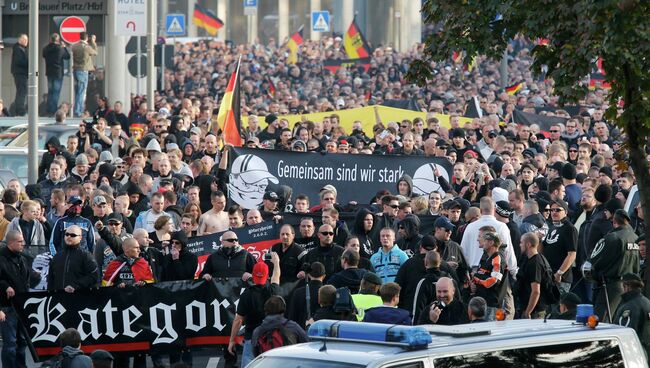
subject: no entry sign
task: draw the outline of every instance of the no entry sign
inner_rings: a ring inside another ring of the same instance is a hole
[[[80,18],[75,16],[71,16],[66,18],[61,22],[60,29],[60,34],[62,39],[66,42],[70,44],[74,44],[80,40],[80,33],[86,31],[86,27],[85,22]]]

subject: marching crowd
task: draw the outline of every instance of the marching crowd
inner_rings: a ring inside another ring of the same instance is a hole
[[[226,355],[235,354],[238,331],[244,326],[242,367],[270,347],[269,338],[283,325],[290,331],[294,342],[306,341],[305,328],[318,319],[340,319],[397,324],[454,324],[516,318],[575,318],[577,304],[592,303],[600,320],[635,327],[645,347],[650,288],[645,270],[645,220],[640,204],[623,208],[635,185],[634,174],[625,162],[624,137],[605,115],[604,91],[590,92],[577,115],[558,108],[549,83],[531,78],[526,42],[513,40],[509,72],[524,82],[526,89],[513,96],[498,87],[497,64],[484,59],[470,72],[452,62],[440,64],[434,79],[426,88],[416,88],[402,79],[410,60],[419,55],[422,45],[400,54],[387,47],[376,48],[369,68],[322,72],[319,53],[335,55],[342,46],[339,38],[326,39],[323,50],[306,41],[300,64],[284,65],[282,49],[273,45],[231,45],[215,41],[178,45],[174,68],[166,71],[167,86],[152,105],[134,96],[130,113],[101,95],[88,100],[86,119],[66,142],[49,139],[39,168],[40,182],[24,187],[16,180],[10,182],[0,201],[0,237],[7,244],[0,249],[0,293],[3,367],[24,367],[26,342],[10,299],[36,286],[43,277],[34,266],[41,257],[48,257],[47,289],[69,292],[97,286],[126,288],[157,282],[194,279],[199,261],[186,247],[191,237],[222,232],[220,248],[209,256],[198,277],[208,282],[235,277],[248,284],[238,304]],[[265,192],[260,208],[244,209],[230,201],[227,184],[230,146],[223,143],[214,96],[223,93],[237,54],[242,54],[241,93],[247,120],[240,133],[245,147],[329,154],[413,155],[448,159],[454,170],[448,180],[437,170],[434,175],[442,187],[424,196],[413,195],[413,181],[407,174],[371,198],[340,204],[336,197],[344,188],[326,184],[315,199],[300,193],[300,188]],[[354,122],[352,131],[345,131],[337,110],[414,97],[430,114],[424,119],[383,122],[377,113],[373,128]],[[280,224],[280,242],[271,248],[268,257],[256,258],[239,244],[236,229],[272,220]],[[516,124],[512,112],[517,109],[529,112],[540,106],[550,107],[550,115],[567,118],[544,133],[537,124]],[[292,126],[281,115],[316,111],[332,113],[320,121],[304,120]],[[477,96],[482,117],[460,125],[471,96]],[[169,351],[169,363],[192,365],[191,350]],[[61,338],[62,346],[79,348],[73,330]],[[284,213],[303,214],[297,227],[283,221]],[[128,367],[130,357],[115,355],[115,367]],[[433,113],[450,114],[449,125],[441,123]],[[135,367],[145,366],[145,355],[134,357]],[[424,218],[433,221],[432,230],[422,231]],[[163,355],[152,356],[155,366],[163,366]]]

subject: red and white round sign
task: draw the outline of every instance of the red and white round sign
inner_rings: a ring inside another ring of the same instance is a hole
[[[75,16],[71,16],[66,18],[61,22],[60,27],[60,34],[62,39],[66,42],[72,44],[77,43],[80,39],[80,33],[86,31],[86,27],[85,22],[80,18]]]

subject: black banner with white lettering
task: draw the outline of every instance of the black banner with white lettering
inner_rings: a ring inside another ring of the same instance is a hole
[[[407,174],[413,179],[413,193],[426,196],[431,192],[441,190],[436,171],[449,182],[452,171],[452,164],[445,158],[420,156],[382,155],[325,154],[306,152],[294,152],[241,148],[233,148],[231,152],[231,164],[228,172],[229,176],[228,191],[231,200],[246,209],[256,208],[262,204],[263,195],[270,184],[290,186],[293,190],[294,198],[298,194],[307,194],[312,201],[312,205],[318,203],[318,194],[321,188],[329,183],[338,189],[338,203],[354,201],[365,203],[380,190],[387,189],[395,194],[399,179]]]
[[[12,300],[39,358],[55,355],[60,351],[56,338],[67,328],[76,328],[82,336],[82,350],[88,353],[98,349],[116,352],[155,352],[184,347],[228,344],[232,323],[241,291],[246,285],[239,279],[219,280],[210,281],[182,281],[153,284],[142,287],[130,287],[124,288],[110,287],[76,292],[72,295],[65,292],[36,292],[18,295]]]

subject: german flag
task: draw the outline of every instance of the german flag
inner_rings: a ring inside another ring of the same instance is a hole
[[[518,83],[514,84],[505,88],[506,93],[509,95],[514,95],[519,91],[520,91],[523,85],[522,81]]]
[[[224,22],[218,18],[214,12],[197,4],[195,4],[193,15],[193,23],[199,27],[203,28],[209,35],[215,36],[218,30],[224,26]]]
[[[462,58],[463,56],[461,52],[455,51],[452,54],[452,60],[455,64],[459,64],[462,62]]]
[[[266,78],[268,85],[268,89],[267,91],[270,96],[271,97],[275,97],[276,93],[276,88],[273,82],[270,77],[267,76]]]
[[[365,38],[361,32],[356,22],[356,16],[352,22],[344,36],[344,46],[349,59],[354,59],[365,58],[369,57],[372,51]]]
[[[223,133],[223,138],[225,143],[229,143],[236,147],[242,147],[242,139],[240,133],[241,129],[241,110],[240,86],[239,79],[239,69],[241,58],[240,56],[236,69],[232,74],[226,90],[222,99],[217,117],[217,127],[212,126],[212,131],[217,131],[221,126]]]
[[[287,42],[286,46],[290,51],[289,55],[286,60],[286,64],[293,64],[297,63],[299,47],[303,44],[303,31],[304,25],[298,29],[298,31],[293,34]]]

